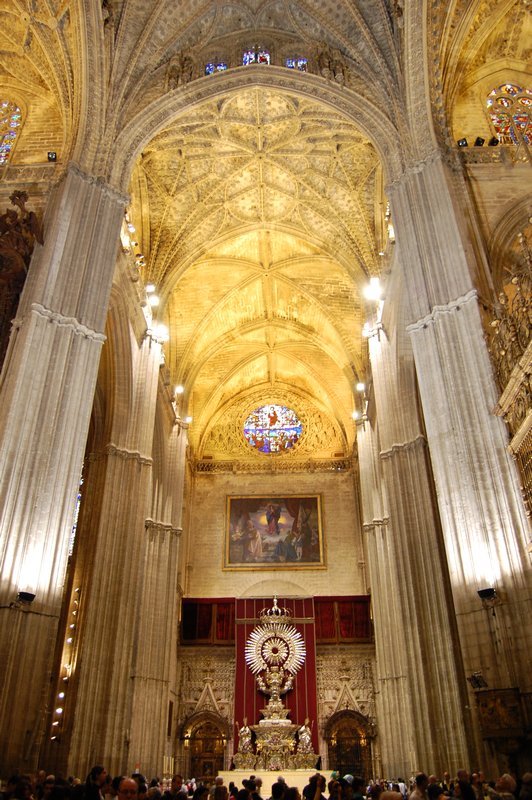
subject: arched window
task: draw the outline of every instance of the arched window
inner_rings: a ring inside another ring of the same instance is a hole
[[[265,64],[270,64],[270,54],[267,50],[259,49],[254,49],[252,50],[248,50],[243,53],[242,65],[246,66],[254,63]]]
[[[297,71],[307,72],[308,66],[308,62],[307,58],[293,57],[295,58],[287,58],[285,61],[285,65],[287,68],[294,69],[299,70]]]
[[[215,61],[205,64],[205,75],[208,75],[227,70],[228,66],[226,62],[220,61]]]
[[[249,415],[244,424],[243,432],[246,439],[251,446],[263,453],[277,453],[293,448],[299,440],[302,430],[302,424],[293,410],[281,405],[273,404],[258,407]]]
[[[10,101],[0,100],[0,167],[7,163],[15,143],[21,123],[21,112],[20,108]]]
[[[527,88],[523,88],[514,84],[508,83],[492,89],[487,98],[487,107],[491,122],[497,136],[502,144],[519,144],[522,139],[529,145],[532,141],[532,91]]]

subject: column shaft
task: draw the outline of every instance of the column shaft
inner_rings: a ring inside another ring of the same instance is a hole
[[[45,216],[45,246],[36,246],[0,380],[0,660],[7,668],[0,692],[0,715],[3,720],[0,751],[0,773],[6,774],[15,768],[34,768],[43,726],[54,643],[60,610],[71,529],[103,337],[102,332],[108,301],[125,199],[108,187],[72,167],[54,192]],[[10,606],[20,589],[36,595],[31,607],[21,610]]]

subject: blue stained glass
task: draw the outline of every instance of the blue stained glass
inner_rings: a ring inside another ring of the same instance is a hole
[[[503,144],[519,144],[522,139],[529,145],[532,138],[530,131],[532,121],[527,109],[532,105],[530,98],[531,90],[527,88],[523,88],[513,84],[508,83],[495,88],[489,93],[486,102],[492,124],[499,139]],[[507,109],[507,113],[502,109]]]
[[[299,440],[302,430],[302,424],[293,410],[287,407],[275,404],[260,406],[252,412],[245,421],[243,431],[247,442],[254,448],[263,453],[278,453],[293,448]]]
[[[20,110],[15,104],[8,101],[2,101],[0,104],[0,165],[7,163],[18,132],[17,128],[21,126],[21,114]]]
[[[228,66],[226,62],[219,61],[217,62],[210,62],[205,65],[205,75],[209,75],[227,70]]]
[[[270,53],[265,50],[248,50],[243,53],[243,57],[242,62],[244,66],[254,63],[266,64],[270,64]]]
[[[285,66],[291,69],[297,69],[295,70],[306,72],[307,70],[307,66],[308,62],[306,58],[287,58],[285,62]]]

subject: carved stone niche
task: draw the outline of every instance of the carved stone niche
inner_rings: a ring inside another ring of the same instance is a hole
[[[30,264],[35,242],[43,243],[42,229],[35,212],[25,209],[28,196],[25,191],[16,190],[10,196],[10,201],[17,208],[7,208],[4,214],[0,215],[0,369],[1,369],[7,348],[12,322],[16,315],[20,298]]]

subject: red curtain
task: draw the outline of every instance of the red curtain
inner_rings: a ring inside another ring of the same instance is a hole
[[[313,598],[299,599],[290,599],[278,598],[278,605],[287,607],[292,613],[292,622],[304,639],[306,650],[305,663],[296,675],[293,689],[283,696],[284,705],[291,710],[289,716],[293,723],[302,724],[307,716],[313,724],[312,730],[314,751],[318,749],[317,724],[316,655],[315,647],[314,606]],[[235,724],[241,725],[244,717],[247,717],[249,725],[257,724],[262,717],[261,711],[268,701],[268,697],[257,690],[255,678],[245,662],[245,646],[248,636],[259,622],[258,615],[263,608],[273,606],[272,597],[259,599],[237,599],[235,616],[236,622],[235,716]],[[235,727],[235,753],[238,747],[238,735]]]
[[[316,639],[319,641],[336,641],[337,637],[336,631],[335,612],[335,602],[330,600],[315,599],[316,628]]]
[[[222,602],[218,601],[216,611],[216,641],[223,642],[234,641],[235,613],[235,606],[234,599],[230,601]]]

